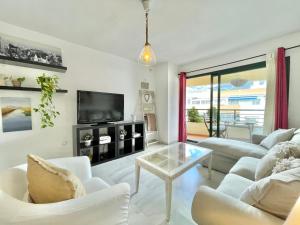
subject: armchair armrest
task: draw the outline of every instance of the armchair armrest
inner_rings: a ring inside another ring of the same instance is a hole
[[[130,195],[130,189],[128,184],[119,184],[114,186],[89,194],[84,197],[56,203],[46,204],[31,204],[16,200],[7,195],[6,196],[6,201],[1,201],[0,206],[1,210],[0,217],[0,222],[4,221],[7,223],[0,223],[2,224],[11,225],[9,224],[18,225],[53,225],[57,224],[62,225],[66,225],[70,224],[75,225],[81,225],[85,224],[94,225],[124,225],[128,224],[128,215]]]
[[[192,206],[192,216],[195,222],[202,225],[243,225],[247,224],[256,225],[282,225],[284,221],[272,215],[262,211],[239,200],[208,187],[202,186],[195,195]]]
[[[91,166],[89,158],[86,156],[81,156],[77,157],[73,157],[59,158],[47,160],[50,162],[58,166],[59,167],[66,169],[73,173],[83,182],[91,178],[92,176]]]
[[[259,145],[261,142],[266,136],[267,135],[256,134],[252,134],[251,141],[254,145],[255,144]]]

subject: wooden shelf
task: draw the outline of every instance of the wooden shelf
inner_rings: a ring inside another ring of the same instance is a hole
[[[17,59],[5,56],[0,56],[0,63],[10,65],[24,67],[38,69],[44,70],[57,72],[64,73],[67,71],[67,67],[61,66],[52,65],[44,63],[28,61],[20,59]]]
[[[41,88],[27,87],[21,87],[5,86],[0,86],[0,90],[8,90],[23,91],[29,91],[40,92],[41,90]],[[62,89],[57,89],[56,92],[59,93],[66,93],[69,91]]]

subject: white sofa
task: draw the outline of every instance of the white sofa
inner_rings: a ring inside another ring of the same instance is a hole
[[[252,135],[252,143],[222,138],[218,138],[212,137],[199,142],[197,145],[214,150],[213,153],[213,163],[212,167],[213,169],[224,173],[228,173],[229,171],[234,165],[241,157],[249,156],[250,157],[261,158],[267,153],[269,149],[262,147],[259,143],[267,136],[259,135]],[[207,162],[204,162],[204,165],[207,166]]]
[[[46,204],[37,204],[27,203],[23,201],[24,195],[27,191],[26,164],[11,168],[0,173],[0,225],[59,225],[81,225],[85,224],[94,225],[123,225],[128,224],[128,215],[130,195],[130,188],[128,184],[121,184],[110,186],[98,177],[92,177],[90,162],[88,157],[72,157],[70,158],[64,158],[48,160],[58,166],[66,169],[78,176],[85,186],[87,193],[85,197],[65,201],[56,203]]]
[[[241,193],[251,185],[254,181],[256,167],[260,159],[249,157],[242,157],[235,165],[225,177],[224,179],[216,190],[205,186],[200,187],[194,198],[192,208],[192,216],[195,222],[200,225],[227,225],[231,224],[236,225],[282,225],[285,221],[239,200]]]

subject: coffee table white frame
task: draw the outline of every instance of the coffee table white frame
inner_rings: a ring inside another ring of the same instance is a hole
[[[136,188],[135,194],[139,192],[140,170],[141,167],[164,180],[165,182],[166,204],[166,219],[168,223],[170,220],[171,212],[172,190],[172,181],[176,178],[181,175],[185,172],[199,163],[201,163],[205,160],[208,160],[208,179],[211,179],[212,173],[212,150],[192,145],[193,149],[196,149],[204,153],[199,156],[194,158],[189,161],[185,162],[178,167],[170,171],[167,171],[148,161],[145,158],[165,150],[168,149],[172,151],[172,146],[176,152],[176,146],[178,149],[178,145],[190,145],[183,143],[178,143],[173,145],[165,147],[155,151],[150,152],[136,158],[135,163]]]

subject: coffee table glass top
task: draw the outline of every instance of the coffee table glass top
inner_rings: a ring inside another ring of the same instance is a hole
[[[167,173],[174,172],[178,169],[189,165],[197,161],[202,158],[206,158],[211,153],[210,149],[203,148],[193,145],[182,143],[178,143],[171,145],[169,145],[157,151],[143,155],[137,158],[143,161],[150,165],[155,167]]]

